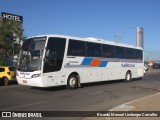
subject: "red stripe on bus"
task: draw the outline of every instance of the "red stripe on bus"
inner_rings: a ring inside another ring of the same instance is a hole
[[[90,65],[90,66],[97,67],[100,65],[101,60],[97,59],[93,59]]]

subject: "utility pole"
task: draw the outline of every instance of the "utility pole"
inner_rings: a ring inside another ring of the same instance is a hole
[[[118,45],[118,34],[116,34],[115,37],[115,41]]]

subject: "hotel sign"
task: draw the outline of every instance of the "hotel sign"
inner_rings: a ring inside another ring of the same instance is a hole
[[[2,12],[1,15],[4,20],[10,20],[17,21],[18,22],[23,23],[23,16],[21,16],[13,14]]]

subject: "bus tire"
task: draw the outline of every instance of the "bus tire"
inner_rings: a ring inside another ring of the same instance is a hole
[[[132,76],[131,71],[127,71],[126,75],[125,76],[125,80],[126,82],[130,82],[132,80]]]
[[[67,82],[67,89],[71,90],[74,89],[78,88],[78,76],[75,74],[71,74],[68,79]]]

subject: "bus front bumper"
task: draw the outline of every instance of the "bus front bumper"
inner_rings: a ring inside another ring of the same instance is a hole
[[[17,80],[18,84],[23,85],[29,86],[40,87],[47,87],[43,82],[41,77],[33,78],[29,78],[29,79],[17,77]]]

